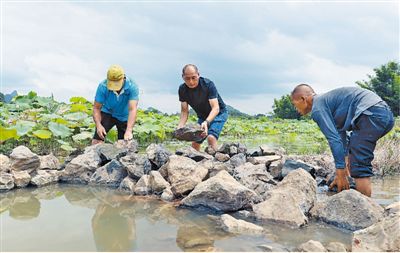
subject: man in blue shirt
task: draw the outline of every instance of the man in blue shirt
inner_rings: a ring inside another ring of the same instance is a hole
[[[196,113],[198,117],[198,122],[203,130],[204,131],[203,135],[204,139],[198,142],[192,142],[192,147],[200,151],[201,144],[206,138],[210,147],[217,151],[217,141],[224,125],[227,120],[228,116],[225,103],[220,96],[213,82],[206,78],[200,76],[198,69],[194,64],[188,64],[183,67],[182,76],[184,83],[180,85],[178,93],[179,93],[179,99],[181,103],[181,110],[180,121],[177,128],[183,127],[186,123],[189,115],[189,110],[188,106],[190,105]]]
[[[347,177],[350,169],[350,174],[355,180],[357,190],[367,196],[371,196],[371,182],[370,177],[373,176],[372,167],[371,163],[374,157],[373,153],[378,139],[382,137],[392,129],[394,125],[394,120],[393,115],[388,105],[376,94],[368,90],[356,87],[349,87],[339,88],[317,96],[311,86],[304,84],[300,84],[292,91],[291,96],[292,102],[300,114],[304,115],[310,112],[312,119],[316,122],[327,139],[329,143],[331,151],[334,157],[336,169],[336,176],[330,188],[337,186],[338,192],[344,189],[349,189],[349,183]]]
[[[132,132],[136,117],[139,91],[137,85],[130,79],[126,77],[123,68],[117,65],[112,65],[107,72],[107,79],[101,82],[97,88],[93,110],[93,118],[96,125],[96,130],[91,144],[95,144],[103,142],[108,131],[114,126],[116,126],[118,131],[118,139],[128,140],[132,139]]]

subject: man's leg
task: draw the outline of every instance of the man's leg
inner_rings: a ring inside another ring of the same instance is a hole
[[[106,134],[115,124],[115,123],[112,119],[111,115],[103,112],[101,112],[101,122],[102,126],[105,128]],[[97,129],[95,129],[95,133],[93,137],[92,142],[91,144],[93,145],[104,142],[104,139],[101,139],[97,132]]]
[[[371,197],[372,190],[371,183],[371,179],[370,177],[366,177],[364,178],[355,178],[356,188],[356,190],[365,195],[369,197]]]
[[[120,121],[116,119],[115,120],[118,133],[118,140],[122,140],[124,139],[124,135],[126,131],[127,125],[127,121],[123,122],[124,121]]]
[[[217,141],[225,123],[226,122],[228,117],[228,115],[227,111],[216,116],[212,122],[210,124],[208,131],[208,138],[207,136],[208,145],[212,147],[215,150],[219,149],[218,148]]]
[[[211,135],[208,135],[207,139],[208,143],[208,145],[212,147],[215,150],[219,149],[218,148],[217,144],[217,140],[215,136]]]
[[[198,151],[200,151],[201,145],[201,143],[193,142],[192,143],[192,147]]]

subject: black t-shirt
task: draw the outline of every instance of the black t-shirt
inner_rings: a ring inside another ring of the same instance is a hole
[[[199,118],[205,120],[208,116],[211,111],[211,107],[208,99],[213,99],[217,98],[219,103],[220,113],[225,112],[226,108],[225,104],[219,94],[213,82],[206,78],[200,77],[198,86],[195,88],[190,88],[184,83],[180,85],[179,90],[179,100],[182,102],[187,102],[194,110]]]

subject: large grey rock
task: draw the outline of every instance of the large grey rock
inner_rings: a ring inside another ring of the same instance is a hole
[[[385,207],[385,214],[388,215],[396,213],[400,213],[400,201],[396,202],[395,202]]]
[[[357,252],[398,252],[400,251],[400,213],[394,213],[384,218],[380,221],[364,229],[357,231],[353,233],[352,247],[352,251]]]
[[[11,168],[10,160],[6,155],[0,154],[0,173],[3,172],[9,172]]]
[[[213,209],[219,211],[235,211],[249,206],[257,197],[256,193],[237,182],[227,171],[221,171],[215,176],[197,185],[195,189],[185,198],[181,201],[182,205],[192,207],[204,207]]]
[[[223,145],[216,151],[219,152],[233,156],[240,153],[246,154],[247,150],[246,146],[244,144],[238,143],[223,143]]]
[[[174,131],[173,134],[174,137],[180,140],[189,141],[200,141],[203,139],[202,134],[203,134],[203,130],[201,129],[200,125],[193,125],[189,124],[185,126]]]
[[[264,164],[262,165],[268,166],[273,162],[281,160],[281,156],[275,155],[267,155],[269,156],[265,156],[249,157],[247,161],[255,165],[260,164]]]
[[[11,173],[0,172],[0,190],[9,190],[13,188],[14,188],[14,179]]]
[[[99,154],[96,150],[97,145],[93,145],[86,148],[83,154],[79,155],[71,160],[65,167],[60,176],[60,180],[64,182],[73,183],[80,183],[87,184],[89,181],[92,175],[97,169],[101,163],[101,159]]]
[[[133,179],[128,176],[121,181],[121,182],[118,189],[122,191],[128,192],[132,194],[134,193],[134,188],[135,190],[136,183]]]
[[[123,179],[128,175],[127,171],[126,170],[120,162],[116,160],[112,160],[112,161],[101,167],[96,170],[91,177],[89,181],[89,184],[94,185],[101,185],[113,187],[118,187]]]
[[[350,230],[356,230],[365,228],[375,223],[383,218],[383,208],[376,203],[370,198],[363,195],[355,190],[351,189],[341,192],[320,202],[317,202],[310,212],[312,216],[325,222],[343,228]]]
[[[31,180],[31,175],[26,171],[12,171],[11,173],[14,179],[15,186],[19,188],[21,188],[27,186]]]
[[[346,252],[348,251],[346,247],[343,243],[337,242],[329,242],[326,246],[326,250],[329,252]]]
[[[234,155],[233,155],[230,159],[228,163],[233,167],[235,168],[246,163],[246,158],[245,154],[241,153]]]
[[[243,185],[250,189],[254,191],[264,199],[266,192],[273,188],[277,183],[274,181],[272,176],[268,173],[266,168],[264,164],[254,165],[250,163],[245,163],[235,169],[234,178]]]
[[[281,178],[283,178],[291,172],[291,171],[296,170],[300,168],[306,171],[312,175],[315,179],[315,167],[310,164],[308,164],[300,160],[296,160],[286,159],[286,160],[283,166],[281,174]]]
[[[230,158],[231,157],[227,154],[222,153],[218,152],[215,154],[215,158],[217,161],[224,162],[228,161]]]
[[[138,151],[138,142],[134,139],[130,140],[118,140],[114,145],[115,147],[119,149],[123,149],[127,150],[128,153],[137,153]]]
[[[98,152],[103,164],[107,163],[113,160],[117,160],[127,154],[128,150],[124,148],[117,148],[116,145],[111,144],[107,143],[103,143],[96,146],[96,148],[97,152]]]
[[[161,195],[161,199],[165,201],[170,201],[174,200],[175,197],[171,189],[171,187],[167,187],[166,190],[165,188]]]
[[[14,148],[11,154],[10,155],[10,159],[11,169],[16,171],[20,171],[25,170],[29,173],[30,173],[38,169],[40,165],[40,161],[39,156],[35,154],[28,148],[24,146],[19,146],[15,148]]]
[[[42,170],[46,170],[51,169],[58,170],[60,167],[60,163],[58,159],[52,154],[48,154],[50,155],[40,156],[39,157],[40,161],[40,165],[39,169]]]
[[[146,153],[148,158],[157,168],[158,169],[167,162],[169,157],[172,154],[161,145],[152,143],[154,144],[150,144],[146,149]]]
[[[139,180],[136,185],[134,191],[135,194],[138,195],[146,195],[151,194],[150,176],[148,175],[143,175]]]
[[[192,147],[187,147],[185,148],[177,149],[175,154],[178,155],[190,158],[197,162],[201,161],[204,159],[212,159],[213,157],[207,153],[198,151]]]
[[[227,214],[223,214],[221,217],[221,228],[225,231],[230,233],[243,234],[262,234],[264,230],[262,227],[246,221],[237,219]]]
[[[54,183],[58,182],[59,178],[59,173],[58,171],[50,170],[39,170],[32,176],[30,184],[40,187]]]
[[[281,159],[280,160],[274,161],[268,166],[267,170],[271,175],[273,178],[277,179],[281,178],[283,165],[285,160]]]
[[[205,167],[189,158],[183,157],[181,156],[171,155],[168,162],[166,165],[166,168],[168,176],[168,180],[172,186],[172,190],[175,196],[179,196],[187,193],[190,191],[206,177],[208,173],[208,171]]]
[[[226,163],[218,162],[217,162],[210,168],[208,168],[209,172],[209,177],[212,177],[216,175],[221,171],[223,170],[229,172],[230,170]],[[233,171],[232,169],[232,173],[233,175]]]
[[[127,171],[130,177],[131,177],[136,180],[138,180],[144,175],[146,175],[151,171],[152,167],[151,163],[148,159],[146,155],[130,153],[130,154],[121,158],[120,161],[121,163]]]
[[[257,219],[268,220],[276,222],[285,223],[290,225],[299,227],[307,223],[308,219],[306,215],[313,205],[316,200],[316,181],[312,178],[310,174],[303,170],[295,170],[287,175],[283,181],[278,184],[277,187],[267,192],[265,196],[265,201],[259,204],[253,205],[253,210]]]
[[[162,176],[158,171],[151,171],[149,174],[150,177],[149,178],[150,187],[151,187],[153,193],[157,194],[161,194],[167,187],[170,187],[170,185]]]
[[[327,252],[327,250],[325,248],[319,241],[310,240],[306,242],[300,245],[299,245],[297,250],[301,252]]]

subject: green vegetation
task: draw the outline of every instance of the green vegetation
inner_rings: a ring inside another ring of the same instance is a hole
[[[376,76],[368,75],[369,81],[361,81],[355,82],[360,86],[367,89],[371,90],[378,94],[382,99],[386,101],[391,108],[395,116],[400,116],[400,64],[396,62],[393,61],[374,69],[375,75]]]
[[[301,116],[293,105],[291,101],[290,94],[282,96],[280,99],[274,99],[273,110],[273,112],[274,116],[283,119],[299,119],[302,117]]]

